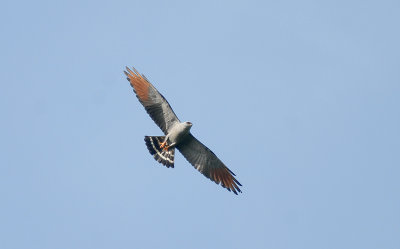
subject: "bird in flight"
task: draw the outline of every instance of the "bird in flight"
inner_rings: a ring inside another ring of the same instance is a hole
[[[236,178],[234,173],[208,148],[193,136],[190,132],[192,125],[191,121],[181,122],[176,115],[167,101],[148,80],[145,76],[140,74],[135,68],[130,69],[127,66],[124,72],[138,99],[152,119],[158,125],[166,136],[145,136],[145,143],[150,153],[155,160],[169,168],[174,166],[174,162],[175,148],[177,148],[182,154],[198,171],[211,180],[237,195],[241,191],[239,186],[242,186]]]

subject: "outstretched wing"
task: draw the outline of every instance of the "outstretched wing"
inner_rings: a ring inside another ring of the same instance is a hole
[[[198,140],[191,134],[190,133],[186,139],[183,142],[177,146],[178,149],[187,160],[199,171],[208,178],[218,184],[221,183],[222,187],[226,188],[227,190],[232,191],[236,194],[242,190],[237,186],[243,186],[234,178],[235,174],[225,166],[221,160],[209,149]]]
[[[157,90],[148,80],[145,76],[140,74],[136,69],[132,67],[133,71],[127,67],[126,68],[127,71],[124,71],[130,84],[135,92],[137,97],[147,112],[153,120],[160,128],[164,133],[164,134],[168,134],[169,129],[176,123],[180,121],[179,120],[166,99],[160,94]]]

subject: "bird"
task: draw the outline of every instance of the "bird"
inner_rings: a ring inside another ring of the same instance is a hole
[[[234,173],[208,148],[192,135],[190,131],[193,124],[189,121],[181,122],[165,98],[150,82],[144,75],[139,73],[134,67],[130,68],[126,67],[125,75],[138,99],[154,122],[156,123],[163,132],[165,136],[145,136],[144,140],[148,150],[155,160],[168,168],[174,168],[175,147],[177,148],[190,164],[210,180],[232,192],[237,195],[242,192],[239,186],[242,186],[236,178]]]

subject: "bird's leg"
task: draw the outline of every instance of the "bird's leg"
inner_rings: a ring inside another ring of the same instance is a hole
[[[167,146],[168,136],[169,135],[167,135],[164,140],[165,141],[161,143],[160,146],[161,149],[165,148]]]
[[[168,141],[163,141],[165,142],[160,143],[160,148],[165,148],[166,146],[166,142]]]
[[[169,145],[165,145],[163,148],[164,151],[168,151],[170,149],[168,148],[173,148],[174,147],[176,143],[173,143]]]

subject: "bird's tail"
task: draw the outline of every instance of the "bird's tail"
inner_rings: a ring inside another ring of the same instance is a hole
[[[175,148],[171,148],[167,150],[162,149],[160,145],[164,140],[166,136],[145,136],[145,139],[146,145],[151,155],[153,155],[153,156],[155,160],[169,168],[170,167],[174,168],[174,160]]]

